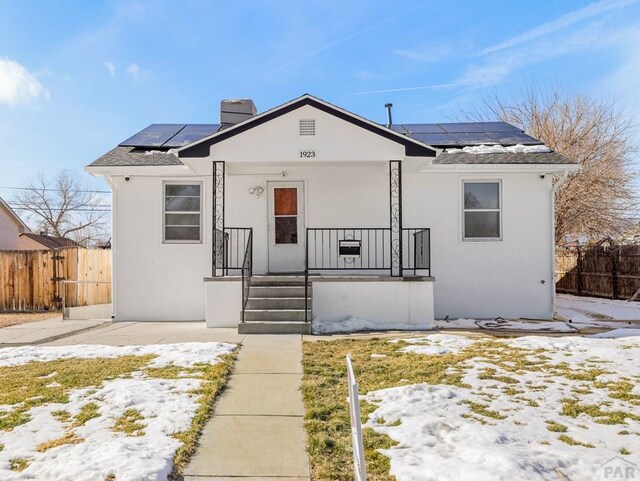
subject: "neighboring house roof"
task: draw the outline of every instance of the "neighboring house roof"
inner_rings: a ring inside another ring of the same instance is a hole
[[[40,234],[28,233],[24,233],[19,236],[25,236],[43,245],[44,247],[52,249],[66,247],[82,247],[81,245],[74,241],[70,239]]]
[[[555,152],[541,153],[487,153],[475,154],[461,152],[463,153],[441,153],[433,162],[433,164],[531,164],[575,164],[575,162]]]
[[[29,228],[8,204],[0,197],[0,208],[3,208],[7,213],[16,223],[21,228],[28,232],[31,230]]]
[[[576,163],[556,153],[493,153],[480,155],[464,153],[450,154],[442,153],[437,156],[437,149],[456,148],[483,145],[542,145],[542,142],[526,134],[516,127],[505,122],[470,122],[448,123],[395,124],[388,127],[381,125],[305,93],[305,95],[262,113],[221,131],[219,124],[152,124],[128,139],[89,165],[93,167],[177,166],[183,164],[179,157],[195,158],[208,156],[211,146],[306,105],[312,106],[405,146],[406,156],[416,156],[435,157],[433,164],[574,164]]]

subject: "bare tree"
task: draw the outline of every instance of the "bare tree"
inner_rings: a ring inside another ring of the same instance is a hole
[[[635,173],[631,169],[631,161],[636,149],[632,141],[634,127],[629,116],[616,103],[587,98],[579,94],[565,95],[557,87],[545,92],[531,86],[521,95],[507,101],[496,95],[484,100],[481,108],[466,115],[477,120],[495,120],[496,117],[519,127],[527,133],[542,141],[553,150],[579,163],[582,169],[570,176],[556,194],[556,241],[561,242],[569,237],[577,238],[596,239],[608,236],[616,237],[622,235],[633,226],[638,204],[633,185]]]
[[[14,196],[13,205],[22,212],[26,212],[26,216],[40,231],[44,231],[53,236],[72,239],[83,245],[88,246],[104,239],[107,235],[107,225],[109,206],[105,204],[105,199],[98,193],[89,191],[79,178],[70,171],[62,170],[52,178],[41,173],[28,182],[26,188]]]

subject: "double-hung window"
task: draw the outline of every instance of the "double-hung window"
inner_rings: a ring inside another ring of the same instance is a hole
[[[463,181],[463,215],[462,224],[463,234],[462,236],[463,240],[500,240],[502,236],[501,211],[501,183],[498,181]]]
[[[202,242],[202,183],[164,183],[164,226],[163,241],[166,243],[197,243]]]

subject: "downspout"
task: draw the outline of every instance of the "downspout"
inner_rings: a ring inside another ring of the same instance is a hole
[[[556,304],[555,300],[556,292],[556,249],[555,228],[556,224],[555,219],[555,196],[558,190],[566,180],[568,175],[568,171],[566,168],[554,184],[552,179],[552,184],[550,204],[551,226],[550,241],[551,256],[550,254],[551,262],[551,287],[552,309],[552,319],[556,311]]]
[[[116,224],[116,186],[112,179],[109,175],[102,175],[101,177],[111,189],[111,240],[112,238],[111,246],[112,264],[111,269],[112,281],[111,279],[112,301],[112,312],[111,319],[116,320],[117,295],[116,294],[115,283],[117,267],[116,257],[117,251]]]

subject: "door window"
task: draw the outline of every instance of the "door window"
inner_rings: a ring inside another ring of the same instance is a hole
[[[288,187],[286,188],[274,188],[274,204],[275,244],[298,244],[298,189],[294,187]]]

